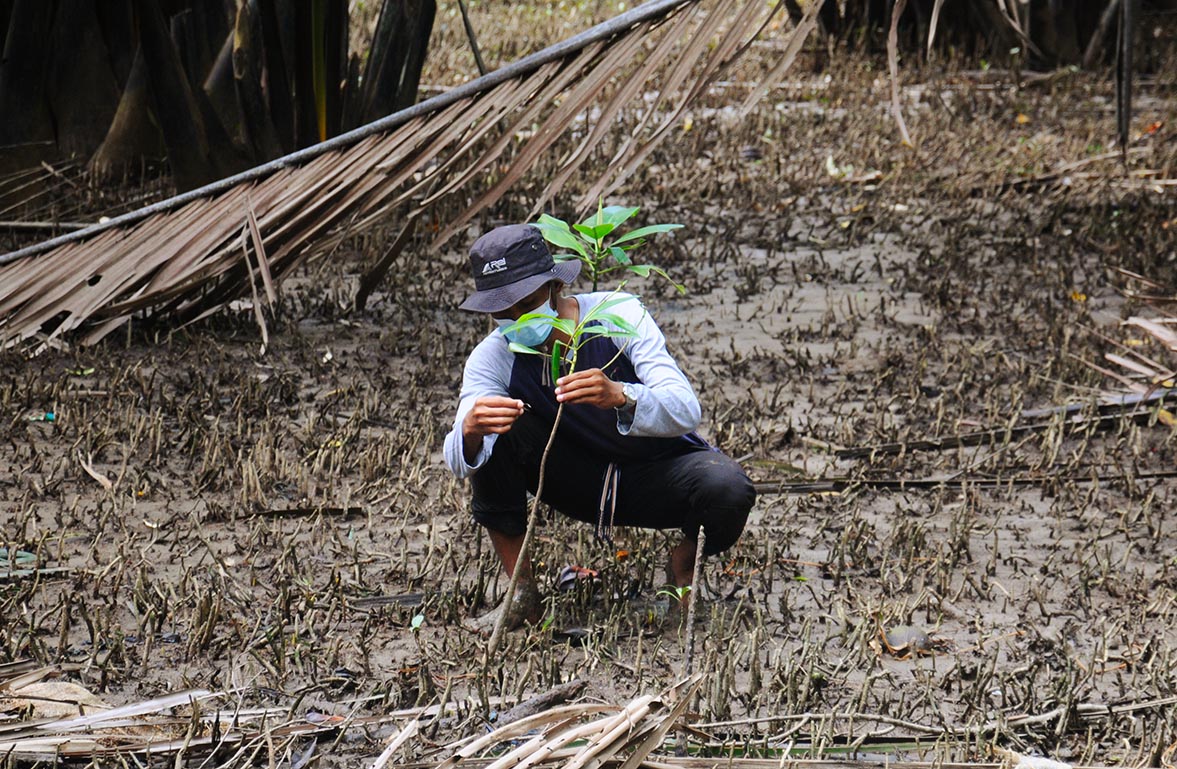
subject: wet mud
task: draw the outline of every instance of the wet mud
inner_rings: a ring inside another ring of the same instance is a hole
[[[703,570],[694,668],[708,672],[695,709],[700,729],[748,752],[981,760],[993,744],[1081,764],[1155,764],[1177,736],[1177,534],[1172,522],[1177,480],[1152,475],[1174,468],[1173,429],[1158,415],[1072,430],[1062,418],[976,446],[839,458],[838,450],[1018,426],[1024,410],[1095,402],[1125,384],[1092,368],[1115,340],[1163,360],[1172,355],[1118,322],[1145,309],[1123,267],[1173,288],[1177,233],[1173,186],[1148,184],[1173,168],[1174,129],[1141,136],[1128,171],[1098,158],[1065,180],[1050,169],[1102,155],[1114,131],[1107,78],[1072,74],[1051,87],[1002,87],[992,73],[911,73],[906,97],[918,150],[898,145],[878,62],[856,61],[782,85],[745,119],[728,109],[744,71],[715,86],[698,111],[613,201],[642,206],[645,220],[686,224],[647,254],[689,288],[684,297],[653,281],[630,283],[652,311],[705,407],[702,435],[741,461],[764,489],[742,540]],[[287,709],[288,717],[372,715],[444,701],[459,708],[431,737],[442,742],[478,730],[488,712],[577,677],[588,681],[584,696],[616,703],[668,686],[682,673],[685,633],[660,594],[671,534],[619,530],[617,549],[594,541],[589,527],[550,516],[538,534],[537,574],[547,595],[545,623],[510,635],[480,692],[483,639],[464,623],[493,605],[506,586],[487,541],[467,517],[468,492],[440,462],[466,355],[488,327],[455,309],[467,289],[463,250],[482,229],[523,216],[526,189],[440,253],[406,251],[362,314],[347,311],[364,264],[381,254],[382,234],[359,237],[285,286],[264,353],[252,311],[242,308],[178,330],[144,320],[95,347],[54,349],[28,361],[11,352],[0,361],[0,499],[5,547],[35,554],[26,572],[0,577],[0,659],[69,664],[64,676],[118,705],[193,686],[226,692],[230,702]],[[379,755],[385,730],[355,728],[319,748],[323,765],[352,765]],[[1143,84],[1140,126],[1174,118],[1171,84]],[[791,493],[783,484],[815,479],[843,481],[837,492]],[[597,570],[598,577],[557,588],[566,564]]]

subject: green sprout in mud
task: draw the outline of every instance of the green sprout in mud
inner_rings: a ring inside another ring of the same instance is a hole
[[[677,600],[681,604],[693,588],[689,585],[679,586],[668,585],[655,594],[659,597],[666,597],[673,600]]]

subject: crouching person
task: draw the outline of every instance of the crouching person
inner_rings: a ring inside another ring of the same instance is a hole
[[[444,457],[455,476],[471,479],[473,518],[484,526],[508,576],[521,570],[515,599],[482,620],[488,626],[504,610],[511,628],[539,618],[542,602],[529,562],[519,557],[528,518],[527,495],[537,489],[541,461],[560,403],[565,408],[547,460],[541,500],[562,514],[593,525],[599,538],[608,539],[612,525],[681,530],[683,535],[670,552],[668,575],[679,587],[691,584],[699,529],[704,530],[706,556],[731,548],[742,532],[755,497],[752,484],[737,463],[695,435],[701,408],[690,384],[666,349],[664,336],[635,296],[609,309],[637,329],[637,338],[618,340],[601,336],[589,336],[580,349],[575,370],[552,383],[548,358],[510,351],[511,340],[550,354],[554,341],[568,342],[561,332],[541,323],[502,333],[525,313],[542,313],[576,322],[615,293],[562,294],[579,273],[580,261],[554,262],[540,231],[529,225],[507,225],[486,233],[471,247],[470,260],[476,291],[461,304],[461,309],[490,315],[499,326],[477,345],[466,361],[456,418],[444,445]]]

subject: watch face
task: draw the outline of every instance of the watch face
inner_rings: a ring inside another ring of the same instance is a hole
[[[630,383],[624,383],[622,387],[623,395],[626,401],[626,407],[631,408],[636,405],[636,395],[635,390]]]

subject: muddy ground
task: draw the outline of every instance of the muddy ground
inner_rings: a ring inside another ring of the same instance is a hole
[[[1130,291],[1173,294],[1177,228],[1173,157],[1177,157],[1172,72],[1142,82],[1129,169],[1116,161],[1110,78],[1066,72],[1015,88],[1008,73],[956,65],[905,72],[907,119],[919,149],[902,147],[885,109],[888,90],[878,58],[845,55],[817,72],[811,56],[746,119],[731,109],[772,49],[712,90],[679,131],[611,202],[642,206],[641,221],[685,224],[647,254],[689,288],[684,297],[655,282],[635,283],[701,398],[704,436],[743,462],[757,482],[944,480],[924,488],[854,484],[836,491],[761,493],[741,543],[706,566],[694,665],[708,674],[696,710],[702,730],[773,757],[791,745],[799,755],[857,755],[985,760],[994,744],[1081,764],[1157,764],[1177,738],[1177,535],[1172,522],[1177,480],[1146,476],[1174,468],[1174,440],[1165,420],[1109,419],[1103,428],[1068,432],[1058,418],[1021,418],[1022,410],[1086,403],[1125,385],[1091,368],[1116,341],[1173,365],[1171,354],[1119,321],[1146,308]],[[594,541],[589,528],[550,518],[539,533],[539,576],[550,597],[545,624],[512,634],[479,692],[482,638],[463,627],[505,589],[487,542],[467,518],[468,491],[440,463],[440,444],[452,421],[463,358],[487,327],[454,309],[468,288],[463,252],[483,229],[524,215],[527,189],[437,254],[406,253],[362,314],[346,309],[364,264],[381,252],[383,233],[362,237],[286,285],[264,352],[251,312],[228,313],[179,330],[142,322],[96,346],[0,359],[0,507],[7,546],[32,552],[48,574],[0,580],[0,659],[69,664],[64,676],[118,705],[189,687],[229,692],[223,702],[280,708],[297,723],[314,714],[369,717],[444,700],[462,707],[432,738],[440,743],[481,728],[483,694],[507,704],[579,676],[589,697],[619,704],[679,678],[686,632],[665,614],[663,564],[671,534],[620,531],[620,553]],[[990,445],[839,459],[837,449],[939,437],[1045,421],[1047,428],[997,437]],[[372,761],[391,725],[346,728],[322,741],[312,759],[332,766]],[[880,635],[903,625],[928,633],[926,655],[887,649]],[[557,592],[554,581],[566,563],[600,570],[596,588]],[[277,759],[305,753],[306,738],[269,745]],[[1145,274],[1162,285],[1149,289],[1116,269]]]

